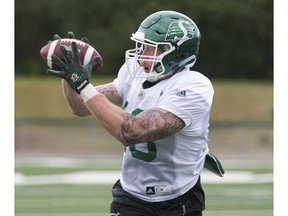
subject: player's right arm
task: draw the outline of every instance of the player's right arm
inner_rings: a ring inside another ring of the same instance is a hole
[[[62,88],[64,97],[71,111],[74,115],[81,116],[88,116],[92,114],[85,104],[81,96],[74,91],[64,79],[62,79]],[[98,92],[102,93],[109,101],[118,106],[122,106],[122,99],[118,93],[114,84],[113,83],[109,83],[107,84],[101,85],[94,87],[96,88]]]

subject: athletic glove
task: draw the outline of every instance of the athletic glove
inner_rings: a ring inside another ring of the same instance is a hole
[[[70,39],[76,39],[74,33],[71,31],[70,30],[67,34],[67,37]],[[82,41],[86,43],[89,43],[89,39],[86,37],[82,37],[81,40]],[[61,38],[58,34],[54,34],[53,39],[56,40],[61,39]],[[49,40],[48,43],[50,43],[54,40]]]
[[[60,49],[62,53],[63,57],[65,61],[64,62],[58,58],[55,54],[52,54],[51,57],[54,61],[62,70],[63,71],[59,71],[51,69],[47,69],[46,73],[57,77],[65,79],[71,87],[73,89],[79,94],[80,94],[81,90],[85,88],[90,82],[91,74],[94,67],[98,62],[100,57],[94,58],[87,65],[83,66],[80,61],[77,46],[75,42],[72,42],[72,52],[71,57],[68,53],[64,45],[60,46]]]

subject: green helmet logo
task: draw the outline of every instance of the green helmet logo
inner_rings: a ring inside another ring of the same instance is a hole
[[[179,40],[183,40],[188,39],[193,37],[195,30],[195,26],[193,29],[193,26],[187,21],[176,21],[174,22],[173,22],[169,25],[167,33],[165,39],[165,41],[169,41],[178,42]]]

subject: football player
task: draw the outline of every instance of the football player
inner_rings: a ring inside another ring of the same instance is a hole
[[[141,24],[137,31],[133,33],[131,38],[135,43],[135,48],[127,50],[125,55],[126,61],[120,69],[117,76],[113,82],[98,86],[93,86],[90,80],[92,68],[97,64],[97,58],[92,60],[88,65],[82,66],[79,60],[76,44],[72,42],[72,56],[68,55],[66,49],[61,49],[65,60],[61,61],[56,55],[51,56],[63,71],[56,71],[48,68],[47,73],[62,78],[64,96],[74,114],[78,116],[93,115],[98,122],[113,136],[125,146],[121,176],[112,188],[113,200],[111,206],[111,215],[132,216],[130,215],[157,216],[169,215],[178,216],[182,215],[201,216],[205,206],[205,195],[201,185],[200,175],[205,162],[205,158],[209,151],[208,146],[208,135],[209,119],[214,92],[213,87],[209,79],[199,72],[192,69],[198,57],[200,41],[200,32],[196,24],[187,16],[175,11],[159,11],[148,16]]]

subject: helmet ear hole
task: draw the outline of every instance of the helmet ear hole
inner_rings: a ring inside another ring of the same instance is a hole
[[[160,64],[160,66],[157,66],[155,69],[156,72],[158,73],[163,72],[163,68]]]
[[[163,45],[162,47],[161,45],[161,50],[164,52],[168,51],[169,49],[170,51],[170,46],[168,45]]]
[[[174,60],[177,62],[181,61],[184,57],[185,59],[185,55],[183,54],[179,55],[178,55],[174,57]]]

